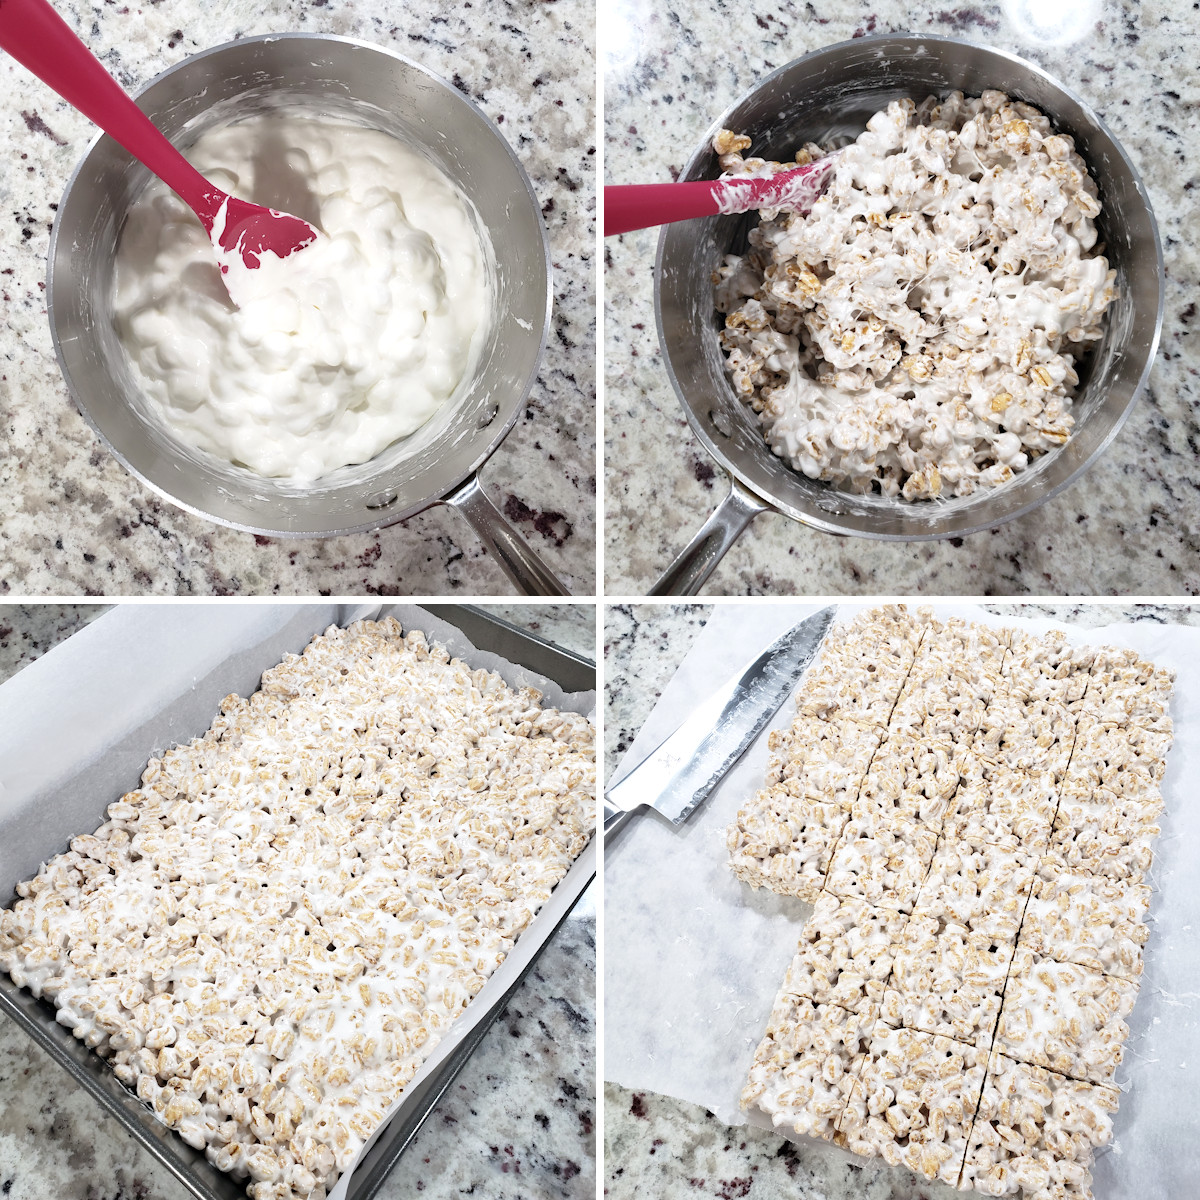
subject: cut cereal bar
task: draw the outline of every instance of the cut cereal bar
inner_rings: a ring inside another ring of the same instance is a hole
[[[1091,667],[1092,683],[1088,690],[1087,711],[1096,721],[1121,727],[1138,727],[1168,735],[1172,732],[1169,703],[1174,677],[1173,673],[1143,660],[1132,651],[1104,647],[1096,655]]]
[[[999,941],[1015,942],[1034,875],[1035,861],[1029,856],[983,842],[942,838],[912,912],[915,917],[930,917],[964,926],[970,931],[987,935]]]
[[[1172,733],[1151,731],[1132,726],[1115,727],[1086,716],[1080,721],[1072,751],[1066,778],[1068,784],[1080,784],[1095,788],[1104,787],[1119,793],[1127,789],[1141,789],[1159,783],[1165,770],[1166,756],[1172,741]]]
[[[906,730],[914,735],[940,733],[947,734],[963,747],[969,746],[982,721],[987,706],[1000,682],[1001,670],[1007,650],[1007,636],[982,626],[970,626],[956,619],[944,624],[934,622],[923,640],[915,662],[896,703],[889,728]]]
[[[798,715],[789,731],[773,730],[768,739],[769,753],[768,782],[785,784],[792,794],[823,801],[835,801],[849,811],[856,799],[861,785],[878,747],[882,730],[847,719],[824,720],[810,716]]]
[[[1061,780],[1066,773],[1076,735],[1076,720],[1063,703],[1057,700],[1023,699],[1010,694],[993,698],[985,711],[972,746],[974,758],[1020,771],[1048,772],[1054,780]]]
[[[854,815],[876,815],[901,819],[917,820],[937,832],[947,811],[951,810],[965,763],[964,755],[949,738],[935,736],[921,738],[900,730],[889,735],[876,752],[865,775],[852,811]]]
[[[848,818],[846,810],[838,803],[823,803],[793,796],[784,785],[777,785],[759,792],[739,812],[735,822],[728,827],[726,838],[731,867],[738,878],[751,885],[813,901],[823,888],[833,852]]]
[[[1006,977],[1015,947],[1011,941],[993,939],[985,933],[973,933],[965,927],[929,917],[911,917],[905,929],[903,939],[895,953],[892,973],[884,992],[880,1011],[881,1019],[892,1025],[955,1038],[986,1050],[991,1048]]]
[[[973,761],[968,764],[954,799],[954,807],[941,828],[947,842],[971,842],[986,843],[1003,849],[1036,853],[1044,849],[1050,837],[1060,798],[1052,776],[1048,771],[1019,770],[1000,765]]]
[[[1153,843],[1160,831],[1155,819],[1162,810],[1161,794],[1156,786],[1140,782],[1122,793],[1068,782],[1064,787],[1047,852],[1071,868],[1138,884],[1150,869],[1153,855]]]
[[[1132,1011],[1137,995],[1137,984],[1075,964],[1063,964],[1018,944],[1009,973],[994,1045],[1012,1058],[1093,1083],[1110,1084],[1121,1059],[1128,1029],[1123,1019]]]
[[[846,823],[831,859],[824,889],[841,897],[862,899],[871,904],[906,913],[910,911],[925,878],[937,841],[937,833],[917,822],[878,815],[859,814],[851,817]]]
[[[797,953],[789,969],[785,989],[810,998],[817,1003],[832,1003],[862,1014],[877,1010],[897,951],[902,941],[907,918],[894,910],[875,908],[861,901],[843,899],[823,892],[816,901],[814,913],[804,925]]]
[[[987,1051],[952,1039],[906,1029],[895,1029],[883,1022],[877,1023],[837,1130],[854,1153],[881,1158],[890,1165],[905,1167],[924,1177],[956,1185],[967,1146],[967,1140],[983,1086]]]
[[[865,724],[886,728],[897,698],[908,675],[924,633],[924,623],[910,616],[902,606],[863,612],[844,625],[835,626],[828,634],[820,656],[797,699],[800,714],[826,719],[849,718]]]
[[[1089,1195],[1090,1169],[1095,1149],[1109,1142],[1112,1134],[1111,1114],[1117,1112],[1119,1093],[1113,1088],[1083,1082],[1015,1060],[996,1050],[992,1055],[967,1150],[961,1185],[991,1196],[1018,1195],[1024,1200],[1048,1200],[1052,1197],[1084,1197]]]
[[[873,1015],[852,1012],[835,1005],[820,1005],[790,991],[786,983],[773,1008],[766,1034],[757,1049],[741,1099],[744,1108],[754,1105],[770,1116],[776,1127],[786,1126],[798,1133],[830,1140],[837,1140],[837,1126],[854,1082],[854,1072],[875,1021]]]
[[[1020,945],[1046,956],[1134,981],[1142,974],[1142,953],[1149,931],[1144,919],[1151,899],[1149,886],[1114,880],[1085,871],[1073,871],[1054,856],[1043,859],[1026,909],[1020,935]]]
[[[1082,709],[1084,697],[1091,682],[1091,666],[1095,656],[1095,650],[1086,646],[1072,647],[1061,630],[1042,635],[1032,635],[1020,630],[1010,630],[1010,652],[1004,663],[1002,689],[1004,695],[1021,700],[1045,700],[1062,704],[1074,716]]]

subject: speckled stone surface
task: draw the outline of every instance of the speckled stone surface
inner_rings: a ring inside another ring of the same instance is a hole
[[[958,36],[1019,53],[1049,70],[1101,114],[1134,161],[1146,184],[1159,222],[1167,268],[1164,332],[1151,382],[1117,441],[1084,477],[1036,512],[998,529],[949,542],[888,544],[828,537],[774,514],[757,517],[704,589],[707,594],[1176,595],[1200,593],[1200,494],[1196,462],[1200,424],[1200,319],[1196,304],[1200,259],[1194,234],[1200,214],[1200,128],[1193,116],[1200,92],[1194,67],[1200,43],[1200,9],[1191,3],[1097,2],[1079,40],[1058,46],[1037,42],[1011,13],[1034,13],[1034,19],[1088,11],[1088,4],[1041,6],[1030,0],[925,7],[882,0],[789,0],[752,6],[701,0],[686,6],[651,0],[609,6],[599,34],[605,78],[605,175],[610,184],[673,179],[699,143],[709,123],[771,70],[819,47],[871,32],[908,32]],[[652,306],[655,230],[605,241],[606,574],[608,595],[640,595],[684,546],[724,494],[724,477],[689,430],[661,362]]]
[[[0,683],[106,611],[111,606],[100,604],[46,604],[0,605]]]
[[[660,1200],[688,1200],[784,1197],[794,1200],[948,1200],[959,1193],[946,1186],[872,1160],[847,1161],[825,1147],[804,1147],[755,1127],[731,1128],[698,1106],[668,1096],[635,1092],[608,1082],[604,1090],[605,1122],[604,1183],[607,1200],[638,1200],[650,1194]],[[712,605],[668,606],[644,604],[606,607],[604,624],[605,672],[606,770],[610,773],[650,713],[659,695],[692,645],[712,609]],[[987,610],[1003,617],[1038,616],[1089,628],[1132,619],[1200,625],[1200,606],[1081,604],[986,604]]]
[[[1110,604],[1058,603],[998,604],[982,604],[985,610],[1003,617],[1038,616],[1062,623],[1087,628],[1094,628],[1118,622],[1148,622],[1194,626],[1200,625],[1200,606],[1184,604],[1124,604],[1118,602]]]
[[[0,593],[60,595],[170,594],[197,595],[511,594],[512,587],[459,516],[439,506],[377,533],[324,540],[273,541],[211,525],[160,500],[130,476],[102,446],[70,401],[54,357],[46,314],[45,266],[55,205],[95,129],[6,55],[0,59],[0,144],[0,296],[4,304],[0,362]],[[556,315],[538,380],[513,430],[482,472],[486,489],[551,567],[579,595],[595,591],[595,509],[594,88],[594,7],[586,0],[479,3],[394,4],[389,0],[269,0],[208,4],[167,0],[122,0],[96,5],[60,0],[56,8],[128,90],[193,52],[245,35],[293,30],[354,36],[397,51],[453,81],[498,124],[530,175],[550,233]]]
[[[498,618],[518,626],[545,640],[581,655],[592,661],[597,661],[597,645],[595,621],[597,607],[592,603],[566,604],[489,604],[486,608]]]
[[[675,604],[664,605],[632,604],[605,606],[603,626],[605,778],[611,778],[620,760],[644,724],[670,678],[692,646],[712,611],[712,604]]]
[[[595,900],[593,884],[558,931],[445,1096],[441,1099],[379,1193],[380,1200],[406,1200],[418,1194],[436,1200],[473,1194],[491,1200],[584,1200],[595,1195]],[[0,1194],[9,1200],[181,1200],[190,1194],[126,1135],[65,1072],[8,1020],[0,1018]],[[0,605],[0,682],[95,616],[94,606],[51,605]],[[496,615],[589,657],[595,653],[594,609],[589,605],[495,605]],[[25,647],[18,661],[5,646]]]

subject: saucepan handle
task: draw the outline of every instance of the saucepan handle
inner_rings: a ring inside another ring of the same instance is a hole
[[[494,557],[511,582],[525,595],[558,596],[570,595],[569,591],[550,570],[544,566],[528,544],[485,493],[476,474],[472,474],[457,490],[444,498],[442,502],[454,508],[470,525],[485,547]]]
[[[754,517],[767,510],[769,506],[730,476],[730,492],[650,591],[648,595],[694,595],[699,591],[730,547]]]

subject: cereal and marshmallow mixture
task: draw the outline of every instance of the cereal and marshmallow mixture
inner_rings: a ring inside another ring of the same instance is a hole
[[[1033,1200],[1086,1200],[1093,1150],[1108,1141],[1119,1095],[1113,1080],[1140,982],[1150,889],[1144,882],[1163,804],[1159,789],[1173,732],[1168,709],[1173,676],[1125,650],[1070,646],[1060,633],[1041,637],[891,608],[873,610],[833,629],[797,700],[798,713],[789,731],[771,733],[767,786],[742,808],[727,835],[733,871],[745,882],[814,902],[742,1095],[781,1125],[966,1189]]]
[[[140,787],[109,806],[107,822],[47,863],[0,917],[0,964],[18,984],[55,1003],[58,1020],[110,1062],[118,1076],[170,1126],[223,1170],[249,1178],[253,1200],[321,1200],[454,1021],[505,956],[590,838],[594,822],[594,732],[584,716],[542,708],[536,689],[511,690],[497,675],[468,666],[389,619],[330,629],[262,677],[261,689],[248,699],[230,695],[206,735],[149,762]]]
[[[971,100],[956,91],[943,100],[897,101],[872,117],[855,143],[838,152],[828,188],[807,216],[764,209],[745,256],[729,255],[714,275],[717,309],[727,315],[721,340],[736,393],[756,411],[771,450],[801,473],[855,493],[880,492],[910,500],[960,496],[1003,483],[1070,437],[1077,360],[1101,334],[1102,317],[1114,294],[1114,273],[1096,245],[1097,189],[1069,136],[1058,134],[1040,111],[992,89]],[[795,167],[742,156],[751,139],[723,129],[713,143],[727,178]],[[797,164],[820,158],[826,151],[812,144],[796,153]]]

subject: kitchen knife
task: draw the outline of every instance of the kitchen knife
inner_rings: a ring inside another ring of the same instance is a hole
[[[641,807],[652,806],[676,824],[681,824],[715,787],[781,705],[816,654],[834,617],[835,609],[831,606],[813,614],[776,640],[703,703],[665,741],[605,793],[605,840],[607,844]]]

